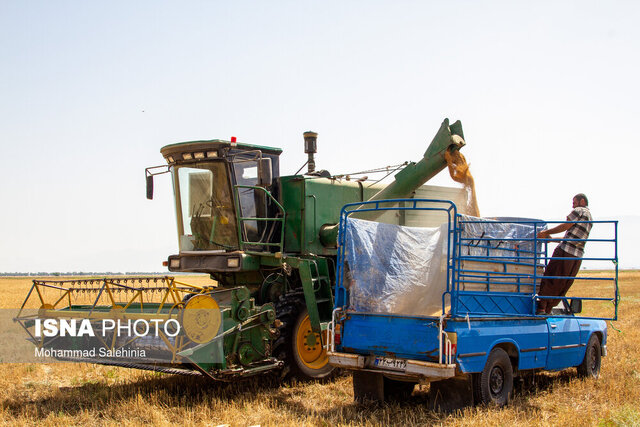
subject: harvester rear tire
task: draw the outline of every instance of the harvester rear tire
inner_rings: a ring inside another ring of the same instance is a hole
[[[328,364],[326,352],[319,341],[318,336],[311,331],[308,313],[305,303],[301,295],[283,295],[276,304],[276,315],[281,324],[279,328],[280,335],[274,346],[274,353],[277,358],[285,362],[283,376],[300,380],[318,380],[330,378],[335,372],[335,368]],[[313,334],[316,340],[316,345],[308,345],[307,337]]]

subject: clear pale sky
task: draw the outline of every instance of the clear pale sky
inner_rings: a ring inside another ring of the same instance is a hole
[[[640,268],[640,220],[638,196],[638,131],[635,123],[640,114],[640,3],[632,1],[589,2],[363,1],[185,1],[88,2],[4,0],[0,2],[0,132],[1,149],[0,271],[162,271],[161,262],[178,249],[169,178],[158,177],[154,201],[145,200],[144,167],[163,164],[159,151],[162,145],[187,140],[238,137],[239,142],[282,147],[281,172],[291,175],[304,163],[302,131],[319,132],[317,166],[335,173],[350,172],[419,159],[444,117],[462,120],[467,144],[463,150],[475,176],[482,215],[519,216],[563,220],[570,210],[574,193],[587,193],[594,219],[620,219],[620,266]],[[431,183],[455,186],[444,172]]]

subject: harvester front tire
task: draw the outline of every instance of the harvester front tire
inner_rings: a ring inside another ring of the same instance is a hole
[[[277,318],[281,321],[280,336],[275,345],[275,353],[277,357],[285,362],[285,377],[295,378],[299,380],[314,380],[327,379],[333,375],[335,368],[328,364],[328,358],[318,335],[312,332],[307,309],[303,300],[298,296],[282,296],[276,307]]]

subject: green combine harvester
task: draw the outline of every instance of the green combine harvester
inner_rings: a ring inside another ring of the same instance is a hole
[[[446,167],[445,152],[459,150],[465,143],[460,121],[450,124],[446,118],[420,161],[403,164],[388,187],[315,169],[316,133],[304,132],[304,147],[308,156],[307,173],[280,177],[279,159],[282,149],[221,140],[185,142],[166,146],[159,150],[168,164],[146,169],[147,198],[152,199],[154,175],[171,173],[175,198],[179,251],[165,262],[171,272],[208,273],[217,283],[216,287],[200,287],[176,281],[173,277],[138,277],[61,281],[35,281],[17,318],[36,345],[58,359],[124,366],[172,373],[202,374],[222,381],[268,372],[305,379],[319,379],[332,375],[325,348],[327,327],[332,315],[339,214],[344,203],[411,197],[413,192]],[[37,307],[37,312],[30,313],[28,307]]]

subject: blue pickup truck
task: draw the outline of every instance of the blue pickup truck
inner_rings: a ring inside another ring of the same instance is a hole
[[[514,377],[538,370],[560,370],[576,366],[579,375],[598,377],[602,356],[606,355],[607,329],[605,320],[617,318],[617,221],[591,221],[612,228],[611,239],[589,239],[588,250],[598,244],[607,246],[611,256],[585,258],[614,264],[610,278],[581,276],[580,280],[610,281],[612,293],[601,297],[561,299],[549,316],[536,315],[536,301],[544,297],[537,294],[545,264],[553,257],[547,256],[550,240],[535,237],[548,224],[538,220],[510,218],[478,218],[458,214],[456,206],[450,201],[405,199],[348,204],[342,209],[339,232],[339,249],[334,311],[327,346],[330,364],[353,371],[354,397],[358,400],[384,400],[409,395],[417,383],[430,384],[431,390],[445,391],[450,387],[464,390],[475,403],[507,404],[513,389]],[[579,317],[583,301],[598,304],[610,300],[613,313],[607,318]]]

